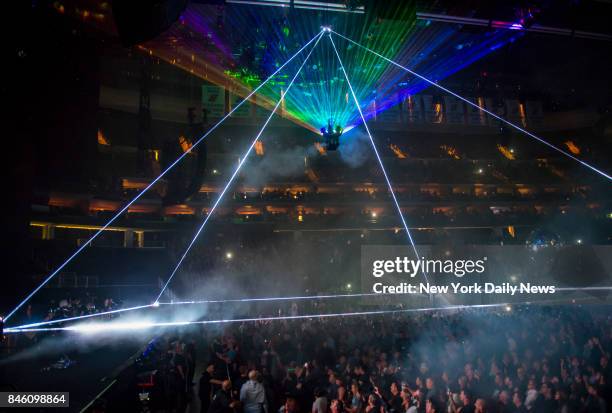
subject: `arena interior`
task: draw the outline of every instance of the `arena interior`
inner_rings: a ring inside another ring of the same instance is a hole
[[[0,312],[0,412],[28,406],[32,411],[202,413],[599,413],[612,411],[612,31],[611,0],[430,0],[113,0],[33,0],[4,15],[16,26],[5,36],[9,70],[1,87],[6,118],[8,167]]]

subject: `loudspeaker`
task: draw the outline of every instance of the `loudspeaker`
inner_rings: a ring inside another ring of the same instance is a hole
[[[126,46],[131,46],[154,38],[167,29],[176,21],[185,9],[187,4],[187,0],[118,0],[112,2],[113,15],[118,32],[122,42]]]

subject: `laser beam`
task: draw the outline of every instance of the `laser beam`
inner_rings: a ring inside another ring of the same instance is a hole
[[[355,41],[332,30],[331,32],[355,45],[368,51],[399,68],[419,78],[429,84],[436,87],[489,115],[536,140],[541,143],[588,168],[606,178],[612,181],[612,176],[595,167],[560,148],[539,137],[531,132],[480,106],[473,102],[427,78],[406,67]]]
[[[143,305],[131,307],[108,311],[65,318],[45,321],[34,323],[27,324],[18,326],[13,328],[27,328],[38,327],[53,324],[66,322],[84,319],[101,316],[108,315],[116,314],[147,308],[155,306],[152,304],[146,304],[148,305]]]
[[[589,287],[558,287],[557,286],[556,291],[608,291],[612,290],[612,286],[591,286]]]
[[[159,175],[130,201],[105,224],[84,243],[58,267],[37,287],[3,319],[6,321],[34,295],[89,245],[94,240],[133,204],[184,158],[209,135],[238,109],[242,104],[246,102],[270,80],[314,41],[320,38],[324,31],[321,31],[305,44],[281,66],[256,88],[241,101],[227,114],[213,126],[189,148],[185,151]]]
[[[318,44],[323,34],[321,31],[314,45],[306,57],[290,82],[287,88],[281,95],[272,111],[254,139],[248,149],[242,157],[237,167],[213,205],[203,222],[200,226],[175,267],[156,299],[154,304],[157,303],[165,291],[191,249],[210,218],[213,214],[228,189],[233,182],[257,142],[265,129],[278,109],[308,60],[314,50]]]
[[[355,298],[362,297],[377,296],[398,295],[395,293],[356,293],[352,294],[341,294],[315,295],[298,296],[276,297],[239,298],[225,299],[208,299],[184,301],[157,302],[158,305],[178,305],[201,304],[233,303],[242,302],[264,302],[287,301],[298,301],[322,299]],[[594,286],[592,287],[557,287],[554,291],[612,291],[612,286]],[[424,296],[427,294],[411,294],[411,296]]]
[[[404,217],[389,178],[370,131],[358,100],[350,81],[335,44],[331,36],[329,36],[330,41],[337,57],[342,71],[345,77],[352,96],[359,113],[375,154],[388,187],[400,218],[408,237],[410,243],[417,259],[420,257],[414,241]],[[423,270],[423,276],[428,283],[428,277]]]
[[[466,306],[462,305],[442,307],[431,307],[411,309],[395,310],[379,310],[356,312],[299,315],[244,318],[234,319],[202,320],[163,322],[137,322],[115,323],[83,323],[70,326],[60,327],[38,328],[21,329],[13,328],[5,329],[5,333],[68,331],[87,333],[94,333],[110,331],[115,331],[138,330],[156,327],[171,327],[191,325],[221,324],[245,322],[259,322],[289,320],[314,319],[342,317],[367,316],[416,312],[423,312],[443,310],[455,310],[471,308],[480,308],[501,307],[511,305],[508,303],[501,304],[487,304]]]
[[[414,313],[440,311],[496,308],[528,304],[550,304],[566,300],[545,300],[534,302],[516,302],[468,305],[454,305],[442,307],[425,307],[408,309],[378,310],[355,312],[298,315],[279,316],[209,320],[196,320],[161,322],[147,322],[101,323],[83,323],[62,327],[36,328],[19,329],[14,327],[5,329],[5,333],[48,332],[61,331],[67,331],[83,333],[97,333],[117,331],[131,331],[147,329],[158,327],[176,327],[192,325],[207,325],[252,322],[263,322],[289,320],[320,319],[342,317],[371,316],[380,315]]]
[[[309,296],[270,297],[252,298],[221,299],[213,300],[174,301],[172,302],[159,302],[158,305],[171,305],[194,304],[222,303],[243,302],[252,302],[295,301],[315,299],[325,299],[348,298],[362,297],[380,295],[391,295],[391,293],[358,293],[354,294],[340,294]]]
[[[311,296],[268,297],[246,298],[220,299],[213,300],[209,299],[185,301],[157,302],[151,304],[104,312],[54,320],[45,321],[17,326],[11,328],[17,329],[39,327],[52,324],[60,323],[111,314],[136,310],[146,308],[156,308],[160,306],[177,305],[217,304],[222,303],[268,302],[285,301],[295,301],[315,299],[326,299],[349,298],[372,296],[378,296],[395,295],[391,293],[358,293],[354,294],[334,294]],[[412,295],[420,296],[424,294],[413,294]]]
[[[104,312],[74,317],[27,324],[11,327],[13,329],[21,329],[38,327],[99,316],[124,312],[153,307],[172,305],[193,305],[204,304],[258,302],[295,301],[317,299],[326,299],[349,298],[373,296],[397,295],[390,293],[357,293],[355,294],[338,294],[298,296],[278,297],[239,298],[227,299],[218,299],[214,300],[208,299],[185,301],[159,302],[151,304]],[[576,291],[612,291],[612,286],[592,286],[590,287],[560,287],[556,288],[557,292]],[[421,296],[425,294],[411,294]]]

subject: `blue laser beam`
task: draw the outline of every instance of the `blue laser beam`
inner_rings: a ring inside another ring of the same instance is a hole
[[[34,295],[89,245],[120,216],[125,212],[143,195],[183,159],[211,133],[236,111],[242,104],[246,102],[287,65],[314,41],[322,35],[323,31],[321,31],[305,44],[281,66],[257,87],[245,98],[241,101],[227,114],[201,137],[188,149],[184,152],[158,176],[129,202],[105,224],[82,245],[67,259],[57,268],[36,288],[19,304],[3,319],[6,321]]]
[[[323,32],[321,32],[314,45],[304,60],[285,90],[281,95],[277,103],[247,150],[241,159],[237,167],[233,173],[222,191],[216,200],[203,222],[200,226],[175,267],[156,299],[155,300],[156,304],[165,291],[191,249],[210,218],[213,214],[228,189],[233,182],[258,140],[278,109],[308,60],[321,39]]]
[[[114,323],[83,323],[62,327],[36,328],[19,329],[14,327],[5,329],[4,333],[50,332],[59,331],[68,331],[84,333],[98,333],[112,331],[132,331],[160,327],[176,327],[192,325],[203,325],[254,322],[263,322],[289,320],[318,319],[342,317],[370,316],[394,314],[445,311],[507,307],[526,304],[550,304],[566,300],[543,300],[535,302],[528,301],[524,302],[515,302],[469,305],[454,305],[442,307],[425,307],[408,309],[378,310],[354,312],[316,314],[261,317],[230,319],[177,321],[165,322],[136,322]]]
[[[332,30],[332,33],[367,51],[368,51],[399,68],[419,78],[429,84],[438,88],[487,114],[492,117],[500,121],[525,134],[541,143],[588,168],[606,178],[612,181],[612,176],[595,167],[560,148],[539,137],[531,132],[480,106],[473,102],[427,78],[404,66],[361,44]]]
[[[339,62],[342,71],[345,77],[353,98],[355,104],[358,110],[364,126],[370,140],[373,149],[390,192],[398,213],[416,257],[418,259],[419,255],[414,241],[404,217],[389,178],[370,131],[358,100],[350,81],[335,44],[331,36],[329,36],[332,45]],[[424,278],[428,283],[428,277],[423,271]]]

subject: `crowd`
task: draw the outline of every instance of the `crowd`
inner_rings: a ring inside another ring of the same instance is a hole
[[[152,411],[183,411],[195,363],[195,349],[199,341],[207,350],[201,363],[203,370],[197,387],[203,413],[417,413],[422,412],[477,413],[605,413],[611,404],[612,365],[609,360],[612,343],[612,321],[606,307],[598,308],[523,306],[510,311],[471,310],[454,313],[435,313],[378,317],[354,317],[236,324],[217,330],[205,329],[182,339],[166,339],[167,360],[175,386],[168,400],[160,402],[160,389],[167,385],[156,385],[152,393],[157,400]],[[169,376],[160,375],[160,383],[167,383]]]
[[[197,358],[195,338],[188,339],[167,334],[154,338],[148,345],[136,363],[142,373],[137,381],[141,383],[141,389],[150,388],[148,402],[152,412],[184,412],[190,400],[190,389],[194,384],[195,367]],[[148,385],[154,383],[152,387]]]

